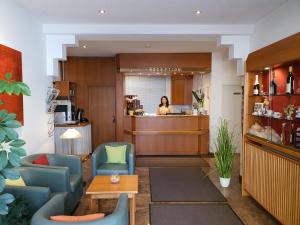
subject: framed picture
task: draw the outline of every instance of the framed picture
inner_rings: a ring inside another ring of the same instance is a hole
[[[254,112],[258,112],[256,113],[262,112],[264,108],[264,104],[262,103],[255,103],[254,106]]]
[[[7,73],[11,73],[12,77],[13,80],[18,81],[22,81],[22,65],[21,52],[0,44],[0,78],[1,80],[5,79],[5,74]],[[0,111],[1,109],[5,109],[10,113],[15,113],[17,116],[17,120],[24,124],[23,113],[23,99],[22,95],[16,96],[17,95],[0,94],[0,99],[5,103],[2,105],[0,105]]]

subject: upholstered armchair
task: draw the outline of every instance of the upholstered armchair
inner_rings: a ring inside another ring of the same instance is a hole
[[[109,143],[106,143],[99,145],[93,153],[92,156],[92,175],[93,177],[97,175],[110,175],[114,173],[117,173],[121,175],[131,174],[135,174],[134,173],[135,160],[134,145],[126,142],[113,142]],[[126,164],[107,163],[107,156],[105,146],[112,146],[114,147],[119,146],[123,146],[121,145],[126,145]]]
[[[31,225],[75,225],[73,224],[80,225],[128,225],[128,196],[125,194],[121,194],[118,201],[117,205],[113,213],[101,219],[96,220],[88,222],[78,222],[74,223],[68,222],[55,222],[48,219],[52,216],[59,215],[63,214],[62,204],[62,200],[58,196],[54,196],[48,203],[34,214],[31,221]]]
[[[63,210],[64,208],[64,204],[67,193],[63,191],[66,189],[66,184],[64,172],[59,170],[55,170],[50,171],[46,169],[41,168],[19,167],[18,169],[26,185],[27,186],[5,186],[3,193],[9,193],[16,197],[23,197],[28,203],[29,210],[30,216],[35,215],[37,211],[46,205],[51,198],[57,195],[62,202]]]
[[[24,167],[30,167],[43,169],[48,170],[60,170],[63,175],[62,177],[63,185],[63,191],[68,193],[66,204],[65,208],[67,213],[71,213],[79,202],[81,197],[83,194],[82,168],[80,157],[76,156],[70,156],[54,154],[46,154],[48,159],[49,165],[32,164],[32,162],[42,154],[36,154],[34,155],[30,155],[23,158],[22,157],[21,164]],[[42,180],[47,180],[49,177],[43,177]],[[57,177],[53,179],[58,179]]]

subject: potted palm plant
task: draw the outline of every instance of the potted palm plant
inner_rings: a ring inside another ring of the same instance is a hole
[[[220,179],[220,183],[222,187],[228,187],[230,183],[230,180],[231,176],[235,150],[234,137],[234,133],[230,131],[229,132],[228,122],[225,118],[220,120],[220,125],[218,129],[218,132],[217,137],[215,141],[215,154],[214,152],[215,159],[215,163]]]
[[[5,179],[18,179],[20,176],[18,172],[15,168],[19,166],[20,164],[21,157],[26,155],[26,150],[22,147],[25,145],[25,141],[19,138],[19,136],[15,129],[21,127],[21,123],[16,120],[16,114],[7,112],[7,110],[3,109],[0,112],[0,215],[7,215],[9,212],[9,206],[15,199],[13,195],[8,193],[1,194],[5,187]],[[5,94],[12,95],[20,95],[20,94],[29,96],[31,93],[29,87],[25,83],[16,81],[12,79],[12,75],[6,72],[4,80],[0,79],[0,106],[4,104],[1,98]]]

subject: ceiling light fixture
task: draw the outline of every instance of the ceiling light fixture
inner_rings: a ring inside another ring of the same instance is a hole
[[[99,16],[101,14],[105,14],[107,12],[103,9],[99,10],[98,11]]]
[[[81,46],[84,48],[87,48],[87,46],[85,45]]]
[[[197,15],[201,14],[201,11],[200,10],[196,10],[195,12]]]
[[[263,68],[266,70],[267,70],[271,69],[268,67]]]

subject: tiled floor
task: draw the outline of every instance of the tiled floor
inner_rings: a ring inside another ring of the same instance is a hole
[[[234,165],[233,177],[229,188],[221,188],[219,184],[218,176],[215,170],[214,165],[213,158],[208,158],[204,159],[212,166],[204,168],[202,169],[207,173],[209,177],[216,186],[223,194],[228,200],[228,202],[237,214],[242,220],[245,224],[250,225],[269,225],[280,224],[253,200],[249,197],[241,197],[241,186],[239,182],[239,157],[236,157]],[[136,225],[149,225],[149,202],[151,204],[148,168],[144,167],[137,167],[136,172],[139,176],[139,193],[137,196],[137,204]],[[89,199],[84,196],[81,201],[75,213],[77,215],[81,215],[89,213]],[[102,202],[102,208],[104,212],[111,212],[114,208],[117,201],[107,200]],[[88,160],[83,164],[84,170],[84,180],[88,181],[90,174],[90,161]]]

